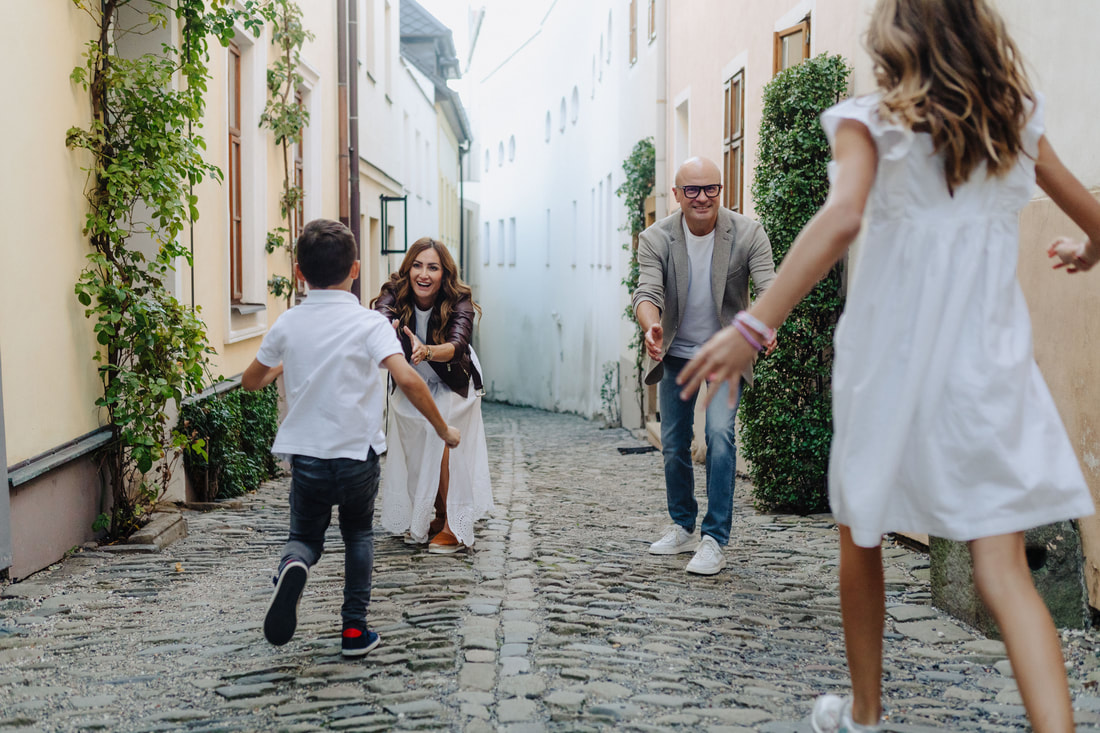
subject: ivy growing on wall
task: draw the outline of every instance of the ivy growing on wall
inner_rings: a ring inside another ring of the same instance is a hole
[[[807,513],[827,508],[827,470],[831,431],[831,380],[833,332],[842,308],[841,267],[836,267],[797,306],[779,331],[779,349],[756,365],[753,387],[745,392],[740,409],[743,448],[750,463],[756,504],[769,509]],[[824,203],[828,190],[827,165],[831,154],[818,120],[819,115],[846,93],[850,70],[842,57],[823,54],[781,72],[765,87],[757,162],[752,189],[756,214],[769,236],[777,263],[782,261],[800,230]]]
[[[198,313],[182,304],[168,288],[167,279],[179,260],[192,264],[191,252],[180,240],[180,233],[200,215],[192,188],[205,178],[221,179],[220,169],[203,159],[204,140],[193,132],[200,128],[207,85],[210,38],[228,44],[237,21],[258,33],[261,23],[255,2],[232,3],[214,0],[72,0],[96,23],[97,37],[86,45],[85,63],[72,71],[71,79],[89,94],[93,114],[89,126],[69,128],[65,144],[88,155],[87,211],[83,230],[92,248],[74,290],[93,326],[98,346],[95,358],[103,392],[95,404],[104,410],[113,435],[102,460],[112,492],[112,511],[96,522],[113,537],[128,535],[167,488],[178,453],[192,441],[169,423],[169,406],[203,388],[211,349]],[[128,59],[120,54],[119,42],[130,35],[163,32],[176,23],[179,43],[164,43],[159,52]]]
[[[268,0],[263,11],[272,23],[272,44],[279,49],[279,54],[267,73],[267,85],[269,97],[261,117],[261,125],[272,131],[277,145],[281,148],[283,167],[283,182],[279,203],[281,217],[285,223],[268,233],[265,248],[269,254],[280,250],[286,253],[290,267],[290,277],[276,274],[268,280],[269,291],[275,296],[285,298],[288,308],[296,290],[297,280],[294,276],[294,252],[293,221],[302,203],[303,192],[290,166],[291,147],[301,142],[301,135],[309,120],[308,112],[297,101],[296,92],[304,80],[299,72],[301,49],[305,42],[313,38],[313,34],[303,26],[301,8],[291,0]]]
[[[627,223],[623,230],[631,234],[631,242],[622,246],[631,253],[627,274],[622,280],[631,297],[638,284],[639,270],[637,257],[638,237],[645,227],[645,201],[653,192],[656,171],[654,142],[652,138],[644,138],[636,143],[631,153],[622,165],[626,179],[616,191],[616,195],[623,199],[627,212]],[[628,346],[634,355],[636,395],[640,411],[644,416],[643,394],[644,334],[636,322],[632,306],[628,303],[622,317],[635,324],[634,334]]]

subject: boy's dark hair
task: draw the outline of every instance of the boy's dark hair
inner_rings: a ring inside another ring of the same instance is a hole
[[[312,288],[326,288],[338,284],[347,278],[354,262],[357,258],[357,246],[352,232],[342,223],[326,219],[315,219],[306,224],[297,241],[296,248],[297,261],[302,274]]]

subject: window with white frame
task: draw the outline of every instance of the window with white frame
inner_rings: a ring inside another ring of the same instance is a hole
[[[492,252],[490,236],[491,226],[489,222],[484,222],[483,231],[482,254],[482,262],[483,266],[488,266],[491,262],[491,250]]]
[[[259,52],[265,41],[255,39],[250,32],[238,27],[230,45],[225,49],[226,73],[225,170],[227,174],[226,187],[226,298],[229,305],[227,344],[261,334],[266,328],[267,278],[267,257],[264,248],[267,226],[267,140],[258,123],[266,98],[265,54]],[[302,172],[309,169],[307,156]]]

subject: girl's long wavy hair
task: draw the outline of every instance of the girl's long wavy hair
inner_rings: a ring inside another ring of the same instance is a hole
[[[879,0],[873,12],[866,41],[882,96],[879,115],[918,131],[931,133],[935,151],[944,155],[946,184],[951,193],[985,162],[988,174],[999,177],[1011,171],[1023,149],[1022,129],[1035,103],[1035,95],[1027,79],[1018,50],[1005,29],[1003,21],[985,0]]]
[[[479,317],[482,311],[472,298],[472,290],[459,276],[455,261],[443,243],[429,237],[422,237],[411,245],[397,272],[391,274],[389,280],[383,283],[380,295],[388,290],[395,295],[395,315],[403,326],[407,326],[415,332],[415,302],[411,285],[411,269],[416,258],[427,249],[434,249],[439,257],[443,273],[437,297],[440,316],[438,320],[433,317],[429,319],[428,336],[430,343],[437,344],[446,342],[446,327],[455,306],[463,297],[468,297]],[[374,307],[378,297],[371,301],[370,306]]]

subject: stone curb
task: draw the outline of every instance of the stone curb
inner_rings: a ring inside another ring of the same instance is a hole
[[[154,545],[157,549],[162,550],[171,543],[188,535],[186,519],[179,513],[154,513],[151,521],[129,538],[127,545]]]

